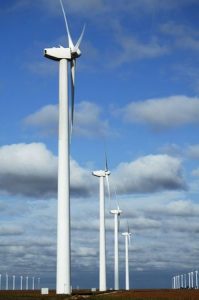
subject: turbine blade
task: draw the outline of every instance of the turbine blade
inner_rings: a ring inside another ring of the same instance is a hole
[[[109,205],[111,203],[111,199],[110,190],[109,179],[107,173],[105,176],[107,184],[108,195],[109,199]]]
[[[82,40],[85,30],[85,26],[84,24],[83,29],[79,38],[77,42],[74,47],[74,50],[72,51],[76,52],[78,50]]]
[[[108,163],[107,154],[105,150],[105,172],[109,170],[108,167]]]
[[[131,245],[131,235],[130,234],[128,235],[129,245]]]
[[[75,73],[76,63],[75,59],[72,59],[70,63],[71,71],[71,130],[70,128],[71,132],[71,137],[72,135],[73,126],[74,120],[74,104],[75,100],[74,102],[75,92]]]
[[[129,228],[129,224],[127,219],[127,227],[128,235],[130,233]]]
[[[68,24],[65,12],[63,5],[62,0],[60,0],[60,2],[64,18],[66,29],[68,40],[68,42],[69,48],[73,49],[74,47],[74,43],[73,45],[72,39],[70,33]]]
[[[118,215],[118,232],[120,232],[120,215]]]

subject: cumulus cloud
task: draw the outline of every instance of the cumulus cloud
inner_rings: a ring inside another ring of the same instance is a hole
[[[169,22],[161,26],[161,31],[166,34],[172,37],[174,37],[175,45],[176,46],[182,49],[183,48],[187,48],[193,50],[198,51],[199,47],[198,34],[199,33],[192,28],[190,28],[181,24],[177,24],[173,22]]]
[[[76,105],[75,109],[74,124],[74,134],[81,136],[88,137],[105,136],[110,135],[111,131],[107,120],[102,120],[101,113],[102,113],[100,107],[94,103],[87,101],[83,101]],[[46,105],[36,112],[28,116],[24,119],[24,123],[29,126],[38,127],[42,129],[42,132],[45,132],[46,134],[53,133],[57,132],[58,120],[58,109],[57,105]]]
[[[196,145],[191,145],[187,148],[187,152],[188,156],[194,159],[199,159],[199,144],[194,144]]]
[[[114,184],[117,188],[118,192],[123,193],[140,193],[153,192],[163,190],[168,190],[185,189],[186,185],[183,176],[182,167],[180,159],[176,158],[166,155],[150,155],[141,157],[134,161],[127,163],[123,163],[119,164],[117,168],[112,172],[112,179]]]
[[[24,123],[29,126],[39,127],[46,131],[48,132],[46,133],[54,133],[57,131],[58,121],[58,106],[56,105],[46,105],[39,110],[34,113],[28,116],[24,119]]]
[[[136,60],[146,59],[150,59],[158,57],[169,53],[169,49],[166,45],[161,45],[158,39],[153,39],[149,42],[145,42],[137,40],[135,37],[130,36],[126,35],[123,33],[119,35],[116,32],[116,34],[118,38],[117,42],[118,42],[121,49],[115,57],[113,61],[111,62],[111,66],[115,67],[128,62]]]
[[[167,98],[148,99],[148,100],[136,102],[132,102],[122,109],[120,111],[125,121],[132,123],[142,123],[147,124],[157,129],[162,128],[169,128],[174,127],[196,123],[199,123],[199,98],[196,97],[194,98],[181,95],[176,96],[171,96]]]
[[[43,143],[32,143],[30,144],[21,144],[7,145],[0,148],[0,189],[2,192],[6,192],[10,194],[18,194],[33,197],[55,197],[57,190],[57,157],[52,154]],[[89,171],[79,166],[78,163],[71,159],[71,191],[73,195],[89,195],[90,191],[92,191],[92,186],[90,187],[91,179],[90,181],[91,176]]]
[[[191,201],[189,200],[173,200],[175,201],[170,201],[169,203],[162,205],[159,204],[152,208],[148,213],[148,214],[153,215],[162,215],[184,217],[191,217],[198,216],[199,214],[199,206]]]

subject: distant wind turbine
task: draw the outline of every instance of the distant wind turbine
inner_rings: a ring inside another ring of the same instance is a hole
[[[99,229],[100,233],[99,234],[99,290],[102,291],[106,291],[106,250],[105,231],[105,208],[104,187],[104,178],[106,178],[108,186],[109,198],[110,196],[110,191],[109,187],[108,176],[110,175],[110,171],[108,170],[107,159],[106,160],[106,165],[105,170],[94,171],[93,170],[92,175],[98,177],[99,179],[99,222],[100,220]]]
[[[23,287],[23,276],[20,276],[20,288],[22,291]]]
[[[54,60],[59,61],[59,135],[58,158],[58,199],[57,230],[57,271],[56,294],[71,294],[71,253],[70,246],[71,248],[70,233],[70,132],[73,124],[74,108],[75,77],[76,59],[82,54],[79,48],[84,32],[84,28],[76,44],[74,45],[72,40],[62,2],[61,0],[60,2],[64,18],[67,34],[68,44],[68,48],[61,47],[45,48],[44,53],[45,57]],[[70,63],[71,87],[71,128],[69,125],[69,110],[68,87],[68,63]]]
[[[131,234],[129,230],[129,226],[128,225],[128,230],[127,232],[123,232],[122,234],[125,238],[125,289],[128,290],[129,290],[129,245]]]
[[[198,289],[198,271],[196,269],[195,273],[196,283],[196,289]]]
[[[183,274],[181,274],[181,286],[183,289],[184,285],[183,278]]]
[[[187,288],[186,275],[185,273],[184,276],[184,287]]]
[[[189,271],[188,276],[188,287],[190,290],[191,286],[191,273]]]
[[[8,290],[8,282],[9,278],[7,272],[6,274],[6,290]]]
[[[38,278],[38,289],[40,289],[40,278]]]
[[[114,288],[115,290],[119,290],[119,246],[118,242],[119,224],[119,216],[121,215],[122,211],[119,207],[119,205],[117,202],[117,209],[110,210],[110,213],[114,215]]]
[[[2,288],[2,284],[1,279],[2,281],[2,275],[0,273],[0,291]]]
[[[15,290],[15,275],[13,275],[13,290]]]
[[[35,289],[34,284],[35,277],[33,275],[32,280],[32,290],[34,290]]]
[[[190,273],[191,275],[190,274],[191,278],[191,288],[195,287],[194,286],[194,273],[193,272]]]
[[[28,279],[29,279],[27,275],[26,277],[26,290],[28,290]]]

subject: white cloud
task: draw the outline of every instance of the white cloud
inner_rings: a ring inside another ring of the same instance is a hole
[[[142,123],[147,124],[157,129],[163,128],[167,128],[179,126],[196,123],[199,123],[199,98],[196,97],[194,98],[181,95],[176,96],[171,96],[167,98],[148,99],[148,100],[136,102],[132,102],[119,111],[123,116],[124,120],[131,123]]]
[[[43,107],[38,111],[28,116],[24,119],[24,124],[26,124],[28,126],[39,127],[46,132],[48,133],[46,134],[58,132],[57,131],[58,121],[58,109],[57,105],[47,105]]]
[[[117,42],[118,42],[121,49],[120,50],[111,61],[110,65],[114,67],[131,61],[145,59],[150,59],[158,57],[169,53],[169,49],[168,46],[161,45],[158,39],[153,39],[149,42],[138,41],[135,37],[126,35],[123,33],[118,34],[118,32],[116,33],[117,37]]]
[[[74,125],[74,134],[81,136],[88,137],[105,136],[110,135],[111,131],[108,121],[102,119],[101,114],[102,113],[100,107],[94,103],[87,101],[82,101],[75,106]],[[58,120],[58,109],[57,105],[46,105],[36,112],[28,116],[24,119],[24,123],[29,126],[39,127],[47,134],[57,132]]]
[[[188,156],[194,159],[199,159],[199,144],[195,144],[197,145],[191,145],[187,148],[187,152]]]
[[[198,51],[199,49],[198,32],[192,28],[190,28],[186,26],[181,24],[177,24],[173,22],[169,22],[161,26],[161,31],[166,34],[174,38],[174,46],[181,48],[180,49],[185,48],[192,49],[190,50]]]
[[[12,194],[18,194],[33,197],[54,197],[57,192],[57,157],[52,154],[43,143],[32,143],[30,144],[21,144],[7,145],[0,148],[0,190]],[[92,181],[92,177],[89,170],[84,169],[78,165],[78,163],[71,159],[71,188],[72,194],[77,196],[88,195],[93,191]]]
[[[113,170],[111,179],[116,187],[118,192],[123,193],[133,193],[137,192],[140,193],[153,192],[161,190],[166,190],[185,189],[186,185],[183,176],[182,171],[182,167],[180,159],[176,158],[166,155],[149,155],[147,156],[141,157],[134,161],[127,163],[120,163],[117,168]]]

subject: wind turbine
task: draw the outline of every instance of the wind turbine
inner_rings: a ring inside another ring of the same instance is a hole
[[[189,271],[188,276],[188,284],[189,282],[188,286],[190,290],[191,287],[191,273]]]
[[[196,285],[196,289],[198,289],[198,270],[195,271]]]
[[[184,287],[187,288],[187,283],[186,280],[187,282],[186,278],[186,274],[184,274]]]
[[[38,279],[38,291],[40,288],[40,276]]]
[[[6,290],[8,290],[8,283],[9,277],[8,279],[8,274],[6,272]]]
[[[13,277],[13,290],[15,290],[15,275],[11,276]]]
[[[23,276],[20,276],[20,288],[22,291],[23,287]]]
[[[114,215],[114,288],[115,290],[119,290],[119,257],[118,253],[119,253],[118,245],[118,241],[119,225],[119,218],[122,211],[119,207],[119,205],[117,202],[117,209],[110,210],[110,213]]]
[[[191,278],[191,288],[195,287],[194,286],[194,273],[193,272],[190,273],[191,275],[190,274]]]
[[[76,44],[74,46],[70,33],[68,24],[62,2],[62,0],[60,2],[64,18],[67,33],[68,45],[67,49],[61,46],[60,47],[46,48],[44,51],[44,56],[53,60],[59,61],[59,134],[58,157],[58,201],[57,224],[57,271],[56,294],[71,294],[71,284],[70,280],[71,276],[71,256],[70,225],[70,132],[73,124],[74,108],[75,73],[76,60],[81,54],[79,47],[83,37],[85,26]],[[68,87],[68,64],[70,64],[71,86],[71,128],[69,128],[69,110]]]
[[[128,290],[129,290],[129,245],[131,234],[129,230],[129,226],[128,225],[128,230],[127,232],[123,232],[122,234],[125,238],[125,289]]]
[[[183,274],[181,274],[181,288],[185,287],[184,286],[183,281]]]
[[[36,289],[35,288],[35,285],[34,280],[35,282],[35,277],[33,275],[32,280],[32,290]]]
[[[26,276],[26,290],[28,290],[28,276]]]
[[[92,175],[98,177],[99,179],[99,232],[99,282],[99,291],[106,291],[106,249],[105,230],[105,207],[104,186],[104,178],[106,178],[108,186],[109,197],[110,197],[110,193],[108,177],[111,173],[108,169],[107,160],[106,158],[106,165],[105,170],[101,170],[95,171],[92,172]]]

